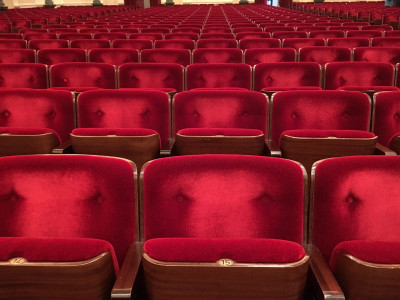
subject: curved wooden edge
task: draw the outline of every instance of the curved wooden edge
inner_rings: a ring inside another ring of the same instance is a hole
[[[47,154],[52,153],[52,149],[60,144],[59,138],[53,133],[49,132],[50,133],[30,134],[16,134],[4,133],[0,134],[0,156],[20,155],[31,154]]]
[[[72,154],[73,152],[72,147],[71,140],[69,140],[54,148],[52,151],[53,154]]]
[[[141,262],[143,254],[143,243],[137,242],[132,244],[126,256],[123,264],[120,270],[113,288],[111,294],[111,299],[139,299],[141,294],[142,294],[141,287],[143,287],[142,280],[142,267]]]
[[[274,141],[270,140],[266,140],[265,143],[267,148],[268,148],[267,152],[269,152],[271,157],[282,157],[282,155],[281,151],[279,147]]]
[[[379,143],[376,144],[375,155],[396,155],[398,154],[394,151],[386,147]]]
[[[392,143],[391,148],[392,149],[398,154],[400,153],[400,136],[396,136],[398,137],[395,137]]]
[[[312,290],[312,292],[315,296],[317,300],[323,299],[336,300],[344,300],[345,298],[344,294],[342,290],[330,269],[327,263],[322,256],[318,248],[308,243],[305,247],[306,252],[310,257],[310,271],[309,278]]]

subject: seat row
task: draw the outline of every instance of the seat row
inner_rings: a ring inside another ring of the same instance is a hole
[[[356,299],[369,297],[396,300],[400,289],[397,278],[400,268],[398,230],[398,181],[400,177],[400,157],[364,156],[326,159],[315,165],[312,177],[307,180],[303,166],[292,161],[275,158],[239,155],[208,155],[165,158],[152,161],[142,170],[139,201],[137,196],[136,169],[132,162],[112,157],[74,155],[0,157],[0,181],[2,186],[0,256],[1,298],[18,297],[93,299],[163,299],[166,294],[174,299],[207,298],[216,295],[221,299],[242,298],[263,299],[267,296],[276,299],[283,296],[287,299],[313,299],[319,295],[324,299]],[[308,204],[308,180],[312,202]]]

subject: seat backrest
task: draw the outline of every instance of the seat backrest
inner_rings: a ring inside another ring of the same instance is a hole
[[[199,39],[197,42],[197,48],[236,48],[238,47],[238,43],[236,40],[232,39]]]
[[[325,89],[332,90],[345,86],[393,86],[394,82],[394,67],[391,63],[375,62],[332,62],[325,65]]]
[[[286,130],[299,129],[311,129],[338,130],[343,129],[369,131],[371,105],[369,97],[365,94],[360,92],[344,91],[283,91],[275,94],[272,99],[272,103],[270,119],[270,137],[278,146],[281,133]]]
[[[296,62],[296,50],[292,48],[254,48],[252,49],[246,49],[244,53],[245,63],[251,65],[255,65],[259,63],[272,62]]]
[[[339,242],[354,240],[398,241],[400,232],[398,196],[400,192],[400,187],[398,183],[400,179],[400,158],[396,156],[354,156],[328,159],[319,163],[313,172],[313,181],[311,195],[311,214],[310,231],[311,237],[309,241],[318,247],[325,258],[328,262],[333,249]]]
[[[80,94],[77,99],[78,127],[87,128],[144,128],[156,130],[160,136],[162,149],[167,149],[170,137],[170,109],[169,98],[167,94],[161,91],[125,90],[98,90],[96,91],[87,91]]]
[[[0,49],[0,63],[35,63],[35,51],[32,49]]]
[[[70,42],[70,47],[73,48],[79,48],[89,50],[96,48],[110,48],[111,44],[110,40],[106,39],[72,39]]]
[[[389,146],[389,142],[393,134],[400,131],[400,92],[396,91],[390,92],[381,92],[376,94],[374,98],[374,108],[372,129],[374,133],[378,136],[378,142],[385,146]]]
[[[242,63],[243,57],[243,53],[241,49],[231,48],[198,48],[193,51],[193,63]]]
[[[378,37],[382,37],[383,33],[383,31],[377,30],[348,30],[346,34],[347,37],[362,37],[371,38]]]
[[[332,38],[344,38],[345,36],[345,31],[341,30],[325,30],[321,31],[311,31],[309,35],[311,39],[312,38],[325,38],[323,39]]]
[[[291,38],[307,38],[307,32],[303,31],[276,31],[272,33],[272,38],[284,39]]]
[[[352,52],[350,48],[344,47],[338,47],[332,46],[322,47],[316,46],[318,47],[304,47],[299,50],[299,61],[304,62],[316,62],[323,66],[328,62],[345,61],[352,61]]]
[[[285,48],[293,48],[297,50],[300,48],[304,47],[315,46],[325,46],[325,39],[321,38],[286,38],[282,40],[282,47]]]
[[[121,64],[118,70],[118,74],[119,88],[168,88],[173,89],[179,92],[183,90],[183,69],[182,65],[173,63],[142,63],[138,64],[132,63]]]
[[[37,56],[38,62],[43,64],[50,65],[63,62],[86,62],[87,58],[86,57],[86,50],[82,49],[78,49],[64,48],[60,49],[58,48],[54,49],[48,48],[50,49],[42,49],[37,51]]]
[[[290,240],[301,244],[303,239],[303,219],[304,197],[304,169],[298,164],[292,161],[276,158],[240,155],[191,155],[154,160],[145,167],[143,174],[143,196],[142,200],[144,240],[167,237],[218,238],[272,238]]]
[[[26,49],[27,47],[27,42],[26,40],[14,39],[0,39],[0,49]]]
[[[280,48],[281,44],[281,42],[279,39],[273,38],[266,39],[262,38],[244,38],[246,39],[241,39],[239,42],[239,48],[245,50],[243,49],[263,48]]]
[[[45,89],[48,87],[47,66],[43,64],[33,63],[4,63],[0,65],[0,88],[22,88]]]
[[[400,37],[375,37],[373,38],[372,39],[372,46],[377,47],[398,47],[400,42]]]
[[[188,49],[143,49],[141,52],[141,62],[154,63],[176,63],[185,66],[191,63],[191,51]],[[176,40],[171,40],[174,41]]]
[[[163,38],[163,34],[161,33],[132,33],[129,35],[129,39],[138,39],[153,40],[151,41],[158,40],[162,40]]]
[[[65,63],[61,63],[55,64],[50,67],[50,87],[94,87],[110,89],[116,89],[116,73],[114,65],[104,63],[72,62],[67,62]]]
[[[135,49],[115,48],[93,48],[88,53],[88,62],[106,63],[118,66],[124,63],[133,63],[138,62],[139,58],[139,51]]]
[[[38,39],[34,40],[30,40],[28,44],[28,48],[38,50],[43,49],[47,49],[52,48],[50,49],[61,48],[68,48],[69,46],[69,41],[65,39]]]
[[[320,87],[321,83],[321,68],[319,64],[315,62],[279,62],[275,63],[259,63],[254,68],[254,90],[259,91],[264,88],[275,88],[305,86],[309,86]]]
[[[361,37],[348,37],[346,38],[328,38],[327,42],[327,46],[335,46],[352,48],[359,47],[367,47],[371,44],[369,38]]]
[[[111,242],[115,250],[118,261],[121,265],[130,246],[137,237],[136,231],[135,204],[135,186],[134,175],[136,168],[129,161],[113,157],[109,157],[78,155],[39,155],[23,156],[0,157],[1,168],[0,172],[1,206],[0,212],[1,220],[0,232],[2,237],[39,237],[94,238],[101,239]]]
[[[194,90],[180,93],[175,96],[173,102],[173,121],[174,127],[173,132],[175,133],[182,129],[189,128],[237,128],[260,129],[265,135],[267,127],[267,99],[263,94],[251,91],[239,90]]]
[[[187,39],[170,39],[168,40],[156,40],[154,43],[154,48],[158,48],[177,49],[186,49],[193,50],[195,46],[195,40]]]
[[[187,66],[186,75],[186,89],[188,90],[196,88],[208,88],[237,87],[249,89],[251,88],[251,77],[252,71],[249,65],[242,63],[198,63]]]
[[[151,40],[141,39],[117,39],[112,41],[112,48],[125,48],[141,50],[144,49],[150,49],[153,47],[153,43]]]
[[[400,47],[358,47],[354,49],[354,61],[375,62],[383,62],[390,63],[394,65],[400,62]]]

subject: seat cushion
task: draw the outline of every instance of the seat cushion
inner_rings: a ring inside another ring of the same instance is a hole
[[[186,129],[179,130],[176,134],[191,136],[214,136],[218,135],[223,136],[256,136],[263,135],[263,131],[256,129],[233,128],[184,128]]]

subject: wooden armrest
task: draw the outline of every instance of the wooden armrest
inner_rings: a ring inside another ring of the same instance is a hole
[[[72,154],[73,152],[71,141],[72,140],[68,140],[60,145],[54,148],[53,147],[52,153],[55,154]]]
[[[139,299],[140,287],[143,286],[140,282],[142,279],[140,275],[141,271],[141,262],[143,254],[143,242],[138,242],[133,244],[128,251],[123,264],[120,270],[113,288],[111,294],[111,299]]]
[[[344,294],[329,267],[327,263],[320,252],[318,248],[308,243],[305,247],[306,252],[310,258],[310,277],[313,293],[318,300],[324,299],[335,300],[345,300]]]
[[[378,143],[376,144],[375,155],[397,155],[397,153],[389,148],[382,145],[383,144]]]
[[[272,157],[282,157],[282,154],[280,148],[271,140],[266,140],[265,142],[269,152]]]

